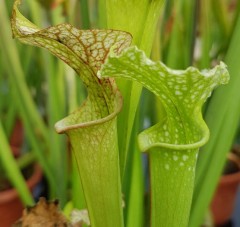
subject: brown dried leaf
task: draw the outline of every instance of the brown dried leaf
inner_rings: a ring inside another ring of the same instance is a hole
[[[40,198],[39,202],[34,206],[33,207],[29,207],[24,209],[22,218],[18,221],[16,223],[13,227],[28,227],[32,226],[37,227],[43,227],[41,226],[48,227],[54,227],[52,226],[59,227],[70,227],[71,225],[65,217],[59,210],[58,201],[56,200],[52,202],[48,202],[45,198]]]

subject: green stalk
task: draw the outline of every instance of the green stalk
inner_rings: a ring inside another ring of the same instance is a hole
[[[13,91],[12,90],[10,91],[8,87],[9,85],[5,77],[5,73],[6,74],[8,70],[6,69],[7,63],[6,59],[3,57],[1,57],[0,60],[0,66],[1,70],[0,77],[0,101],[1,99],[0,106],[0,119],[2,119],[3,123],[2,123],[5,130],[5,135],[6,133],[7,138],[10,138],[11,133],[13,129],[16,119],[16,115],[17,111],[16,109],[16,105],[14,105]],[[8,105],[8,103],[12,103],[12,105]]]
[[[79,8],[75,6],[77,6],[77,0],[71,0],[73,1],[69,1],[70,3],[67,8],[68,10],[67,9],[66,22],[67,20],[70,24],[75,25],[77,24],[75,24],[76,22],[76,15],[77,17],[76,11],[79,12],[77,11],[79,10],[75,10]]]
[[[134,0],[128,1],[120,1],[106,0],[107,18],[107,24],[108,28],[120,29],[131,33],[133,37],[133,43],[140,47],[141,49],[145,50],[149,57],[151,50],[153,41],[155,34],[155,30],[164,0],[151,1],[151,2],[144,0],[138,1]],[[120,144],[119,143],[120,157],[120,161],[121,177],[123,181],[125,167],[132,129],[137,108],[142,90],[142,86],[136,83],[129,82],[118,80],[118,86],[123,96],[124,100],[124,106],[122,111],[119,116],[118,125],[118,132]]]
[[[17,114],[16,105],[13,104],[14,102],[14,96],[12,91],[8,98],[9,102],[12,103],[12,105],[8,106],[6,117],[6,120],[4,120],[3,125],[5,129],[5,131],[7,138],[9,138],[13,129],[14,125],[16,121]]]
[[[141,49],[145,50],[148,56],[150,55],[155,34],[155,30],[161,13],[161,8],[165,1],[163,0],[151,1],[151,2],[144,0],[138,1],[134,0],[128,1],[120,1],[106,0],[107,24],[108,28],[120,29],[131,33],[133,37],[133,44],[138,45]],[[137,109],[141,94],[142,89],[141,85],[131,81],[117,80],[117,83],[122,95],[123,95],[124,103],[123,109],[119,115],[118,122],[119,153],[120,157],[120,164],[121,178],[124,190],[128,185],[124,185],[126,182],[135,181],[141,184],[141,179],[129,179],[129,174],[125,175],[126,161],[128,160],[129,166],[133,165],[133,173],[132,177],[141,177],[137,170],[139,166],[139,158],[137,154],[131,155],[129,153],[136,152],[138,149],[129,150],[131,135],[134,141],[137,134],[132,134],[132,130]],[[133,223],[137,224],[141,222],[141,218],[140,215],[142,211],[141,208],[134,210],[135,204],[133,199],[130,199],[127,204],[128,208],[128,214],[125,213],[126,224],[130,225]],[[135,185],[131,184],[130,195],[125,196],[130,198],[130,197],[135,189]],[[134,199],[138,197],[138,200],[141,200],[141,192],[136,193]],[[134,158],[131,160],[127,157],[129,156]],[[136,214],[135,218],[130,215]],[[135,145],[135,141],[131,142]],[[124,191],[125,195],[128,192]],[[141,201],[138,201],[140,205]],[[134,146],[130,148],[136,147]]]
[[[212,42],[212,28],[211,23],[212,11],[211,2],[207,0],[203,0],[205,1],[201,1],[200,6],[200,19],[201,39],[201,51],[200,68],[204,69],[205,68],[209,67],[211,62],[211,58],[209,53],[210,53],[212,45],[211,40]]]
[[[82,29],[89,29],[91,27],[90,20],[89,11],[89,7],[88,0],[79,0],[80,2],[80,9],[81,19],[82,25]]]
[[[35,127],[35,132],[46,141],[48,141],[47,136],[47,130],[41,118],[40,118],[36,108],[34,104],[28,89],[25,81],[24,76],[20,62],[15,44],[12,40],[11,38],[10,25],[6,12],[5,4],[3,0],[0,1],[1,6],[0,8],[1,12],[0,13],[1,17],[0,24],[2,28],[8,28],[6,29],[1,29],[1,33],[2,43],[4,43],[6,47],[5,48],[3,47],[4,50],[6,50],[5,53],[9,60],[10,65],[14,66],[13,69],[16,73],[14,75],[13,74],[16,85],[16,87],[19,93],[20,93],[19,98],[23,100],[23,105],[25,105],[26,113],[26,114],[30,116],[29,121],[31,119],[37,127],[37,130]]]
[[[51,17],[50,23],[53,24],[57,24],[64,23],[66,22],[66,18],[63,12],[63,5],[59,5],[59,6],[54,9],[53,9],[49,12],[50,14],[50,19]]]
[[[151,59],[154,60],[160,60],[162,56],[161,55],[161,32],[160,21],[159,21],[156,31],[153,43],[153,47],[154,47],[152,50],[151,55]]]
[[[53,56],[49,56],[49,54],[42,53],[44,60],[45,69],[48,86],[49,95],[48,96],[48,109],[49,125],[52,127],[49,131],[49,137],[51,141],[50,146],[49,163],[51,163],[51,169],[56,181],[57,185],[55,193],[51,195],[52,198],[57,197],[60,201],[62,208],[66,204],[67,200],[67,165],[68,159],[66,149],[66,143],[65,138],[58,136],[53,128],[56,121],[64,117],[65,113],[65,102],[61,99],[64,92],[64,86],[60,83],[64,83],[63,66],[55,63]]]
[[[170,35],[169,45],[166,60],[166,64],[170,67],[177,69],[187,68],[192,62],[194,45],[196,21],[196,6],[197,2],[195,1],[187,2],[183,0],[179,0],[174,4],[173,9],[173,22],[172,29]]]
[[[142,155],[139,151],[138,145],[135,137],[139,131],[140,125],[140,118],[143,117],[138,111],[133,129],[134,131],[131,138],[130,149],[132,152],[129,153],[128,160],[129,164],[126,165],[126,171],[130,177],[124,179],[128,181],[123,184],[126,188],[123,188],[124,193],[125,209],[124,207],[125,217],[125,226],[130,227],[134,226],[135,227],[143,227],[145,217],[144,216],[145,211],[144,206],[144,177],[142,163]]]
[[[35,153],[48,179],[49,179],[50,185],[55,186],[55,181],[45,157],[44,156],[44,152],[46,149],[46,145],[48,141],[47,130],[36,108],[28,88],[27,87],[23,72],[20,61],[20,58],[15,44],[11,37],[10,24],[7,15],[6,11],[5,2],[1,0],[0,3],[0,24],[2,28],[9,28],[7,29],[0,29],[0,37],[1,41],[0,43],[1,47],[4,51],[9,67],[6,67],[10,80],[10,84],[11,88],[14,92],[14,100],[16,101],[21,117],[23,120],[27,135],[33,150]]]
[[[98,27],[101,28],[105,28],[107,24],[107,20],[106,7],[106,0],[99,0],[97,1],[98,3]]]
[[[27,186],[24,178],[20,171],[16,162],[13,157],[11,149],[9,145],[3,129],[2,123],[0,120],[0,136],[1,140],[0,147],[0,161],[8,175],[9,179],[18,192],[20,196],[21,199],[25,205],[33,205],[34,201],[30,192]]]
[[[185,67],[187,67],[191,65],[193,65],[194,50],[196,35],[197,25],[198,11],[197,13],[198,5],[198,0],[192,0],[194,1],[188,2],[184,1],[185,4],[183,5],[184,11],[183,9],[184,17],[184,30],[186,35],[185,44],[186,42],[185,59]]]
[[[211,138],[208,144],[201,151],[197,168],[196,185],[196,189],[190,222],[190,226],[199,226],[203,219],[206,210],[213,194],[224,165],[227,153],[231,148],[239,124],[240,108],[240,103],[239,86],[240,82],[239,71],[239,63],[237,59],[240,49],[239,41],[240,37],[240,18],[239,16],[235,29],[225,60],[228,65],[229,72],[231,76],[231,79],[229,84],[223,88],[217,90],[213,95],[209,103],[205,118],[209,126],[211,133]]]
[[[192,150],[191,152],[175,150],[171,150],[162,148],[155,148],[150,151],[150,168],[151,190],[152,194],[151,199],[151,226],[154,227],[164,226],[165,227],[169,227],[188,226],[188,221],[192,198],[194,183],[195,172],[196,156],[198,153],[198,149]],[[189,161],[187,162],[184,161],[184,157],[188,157]],[[176,161],[172,161],[175,159],[181,160],[183,162]]]
[[[211,7],[210,7],[213,11],[217,20],[220,25],[220,29],[221,29],[222,36],[221,36],[224,41],[225,38],[226,40],[229,35],[230,29],[231,27],[227,24],[229,24],[228,19],[228,14],[227,10],[226,2],[220,0],[217,5],[216,2],[213,0],[206,2],[209,6],[209,4],[213,6]]]
[[[183,1],[179,0],[180,1],[176,1],[174,8],[175,10],[175,14],[176,14],[174,18],[173,26],[170,38],[169,48],[168,49],[166,62],[169,67],[174,67],[172,68],[180,69],[184,67],[184,57],[180,57],[181,55],[185,53],[183,43],[183,38],[181,30],[183,30],[183,17],[182,13]],[[176,51],[176,49],[180,49],[180,51]]]
[[[238,20],[238,16],[240,12],[240,2],[238,1],[236,6],[232,22],[230,30],[230,39],[232,36],[232,32],[233,34],[234,29],[236,26]]]
[[[31,17],[34,22],[35,23],[39,25],[40,25],[44,22],[41,20],[42,16],[42,12],[40,4],[36,1],[27,0],[27,5],[28,5]]]
[[[196,68],[190,67],[184,71],[182,70],[172,70],[168,68],[161,62],[156,63],[147,58],[143,51],[138,50],[135,46],[126,50],[119,56],[113,53],[110,54],[106,62],[98,74],[103,77],[119,77],[137,81],[143,85],[151,91],[160,99],[165,110],[165,115],[161,117],[159,123],[144,131],[139,136],[139,144],[141,151],[150,151],[151,179],[151,216],[151,225],[154,227],[162,226],[167,227],[187,226],[189,217],[193,190],[196,160],[199,148],[207,142],[209,135],[208,129],[202,118],[201,107],[216,86],[227,83],[229,79],[229,75],[223,63],[211,70],[203,72],[198,71]]]

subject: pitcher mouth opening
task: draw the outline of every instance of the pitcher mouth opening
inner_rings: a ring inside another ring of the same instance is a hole
[[[82,122],[78,123],[70,124],[69,125],[65,123],[66,119],[70,117],[74,112],[68,116],[59,121],[55,124],[55,128],[56,132],[60,134],[65,133],[69,130],[80,128],[84,128],[102,124],[111,120],[115,118],[121,110],[123,105],[123,99],[121,94],[118,90],[116,94],[116,98],[115,103],[116,101],[115,111],[114,111],[105,117],[90,121],[86,122]]]

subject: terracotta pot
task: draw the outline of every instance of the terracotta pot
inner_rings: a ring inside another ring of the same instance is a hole
[[[221,177],[213,199],[211,204],[211,208],[214,222],[216,225],[220,225],[225,223],[230,220],[235,204],[236,197],[238,186],[240,182],[240,158],[236,155],[231,152],[228,157],[229,162],[232,166],[236,166],[233,168],[235,169],[233,173],[228,174],[224,175]]]
[[[12,152],[15,158],[18,158],[21,154],[21,149],[23,144],[24,138],[24,130],[23,125],[20,119],[16,119],[14,127],[13,127],[9,141],[10,147],[11,145]]]
[[[10,145],[13,147],[21,147],[23,143],[24,137],[24,130],[23,125],[21,121],[22,120],[17,119],[16,121],[10,137]]]
[[[10,145],[12,152],[13,155],[15,159],[16,157],[16,159],[21,156],[21,146],[15,146],[10,144]]]
[[[24,208],[22,202],[21,202],[17,192],[15,189],[11,189],[0,192],[0,226],[3,227],[10,227],[14,223],[21,217],[23,208]],[[32,192],[34,188],[41,179],[42,175],[42,171],[38,165],[34,165],[34,172],[31,177],[27,180],[27,186]]]

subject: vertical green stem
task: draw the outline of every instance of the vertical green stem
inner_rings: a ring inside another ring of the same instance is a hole
[[[149,57],[151,51],[156,27],[164,0],[148,1],[144,0],[137,3],[134,1],[119,1],[106,0],[107,18],[107,24],[108,28],[120,29],[131,33],[133,37],[133,43],[146,52]],[[125,166],[128,154],[130,139],[134,122],[135,116],[137,109],[142,89],[142,86],[134,82],[126,81],[122,81],[118,80],[118,85],[124,99],[124,106],[122,111],[119,115],[118,122],[119,142],[120,140],[119,148],[120,156],[120,160],[121,178],[123,179],[124,176]]]
[[[34,201],[22,175],[12,154],[11,148],[10,148],[6,137],[3,128],[1,120],[0,123],[0,136],[1,140],[0,147],[0,160],[3,165],[4,169],[5,169],[10,180],[20,195],[21,198],[25,205],[33,205]]]
[[[183,17],[182,13],[183,1],[181,0],[178,1],[177,0],[174,6],[174,11],[175,15],[174,16],[173,27],[171,33],[170,41],[168,50],[166,62],[168,66],[176,69],[180,69],[184,67],[184,57],[179,57],[182,55],[184,55],[183,39],[181,31],[183,28]],[[175,50],[178,49],[178,51]]]
[[[8,97],[8,100],[13,104],[9,106],[7,110],[6,119],[3,123],[3,125],[5,129],[5,131],[7,138],[9,138],[11,134],[13,128],[16,121],[16,117],[20,117],[18,116],[17,115],[16,105],[13,105],[17,102],[14,103],[14,96],[12,91]]]
[[[131,138],[130,149],[132,151],[129,155],[128,160],[129,164],[126,165],[126,172],[128,173],[128,177],[126,178],[127,182],[124,182],[125,189],[123,189],[124,193],[125,209],[124,207],[125,217],[125,227],[143,227],[144,219],[145,219],[144,214],[144,178],[142,162],[142,155],[139,149],[135,136],[138,132],[140,127],[140,117],[142,117],[138,111],[135,121],[134,127],[133,129],[134,131]]]
[[[50,146],[49,162],[51,163],[51,169],[56,180],[58,187],[56,187],[55,193],[51,195],[52,198],[56,197],[59,199],[62,206],[66,203],[67,199],[67,161],[68,159],[66,149],[66,145],[65,138],[59,135],[55,132],[54,127],[55,122],[62,118],[65,114],[65,101],[61,99],[64,88],[62,84],[64,80],[64,75],[62,70],[63,66],[59,64],[55,64],[54,58],[48,54],[42,53],[42,57],[44,58],[44,62],[46,67],[46,76],[48,84],[48,92],[49,90],[48,99],[48,114],[50,127],[49,132],[49,137],[51,141]]]
[[[193,191],[195,171],[196,157],[198,150],[191,150],[190,152],[184,151],[179,151],[169,150],[162,148],[156,148],[151,150],[150,151],[150,159],[151,195],[151,227],[186,227],[188,223]]]
[[[202,69],[207,68],[209,67],[211,60],[210,56],[210,52],[212,44],[211,41],[212,41],[211,36],[212,35],[211,20],[212,13],[211,9],[211,2],[207,0],[203,0],[200,4],[200,19],[201,39],[201,47],[202,45],[201,52],[202,52],[201,55],[200,66]]]
[[[184,19],[184,29],[186,36],[184,43],[186,43],[185,48],[185,67],[188,67],[189,65],[193,65],[194,50],[196,35],[197,25],[198,13],[197,8],[198,10],[198,0],[191,0],[193,1],[189,2],[184,1],[184,7],[183,5],[184,11],[183,9]]]
[[[32,124],[34,121],[34,125],[38,127],[33,128],[34,132],[38,134],[41,138],[48,142],[47,135],[47,130],[40,116],[34,103],[27,87],[23,72],[14,40],[13,42],[11,38],[10,24],[9,22],[10,20],[7,15],[5,6],[4,1],[0,1],[0,24],[2,28],[8,28],[6,29],[2,29],[0,30],[0,34],[2,42],[3,43],[5,44],[5,48],[3,45],[3,48],[11,66],[14,73],[12,76],[14,81],[15,81],[15,86],[18,92],[19,96],[20,99],[23,100],[22,103],[25,106],[26,114],[29,115],[29,120],[31,119]]]
[[[229,35],[230,29],[231,27],[227,24],[229,24],[228,19],[228,12],[227,2],[220,0],[217,5],[216,2],[212,0],[205,2],[209,5],[212,5],[211,9],[212,9],[215,16],[220,25],[221,33],[223,39],[227,39],[228,35]],[[205,16],[207,16],[206,14]]]
[[[107,20],[106,7],[106,0],[98,0],[98,27],[101,28],[105,28],[107,24]]]
[[[0,3],[0,24],[2,28],[8,28],[6,29],[0,29],[1,46],[4,51],[9,67],[6,68],[10,79],[10,84],[11,88],[14,92],[14,99],[16,100],[19,111],[22,119],[23,119],[26,130],[27,136],[38,159],[45,172],[50,184],[54,187],[55,183],[54,177],[51,172],[49,164],[44,156],[48,142],[48,133],[47,129],[40,116],[37,108],[34,103],[24,77],[24,75],[16,45],[12,39],[9,20],[10,20],[7,15],[5,4],[5,2],[1,0]]]
[[[167,55],[166,61],[167,65],[171,67],[176,69],[180,69],[185,68],[191,65],[193,52],[193,48],[195,36],[195,32],[196,10],[196,0],[190,1],[192,2],[187,2],[183,0],[178,0],[180,1],[175,1],[173,9],[173,23],[172,28]]]
[[[80,10],[82,22],[82,29],[89,29],[91,27],[89,13],[88,0],[80,0]]]

